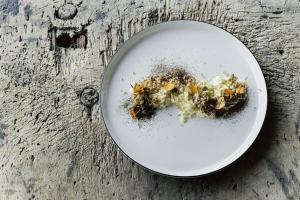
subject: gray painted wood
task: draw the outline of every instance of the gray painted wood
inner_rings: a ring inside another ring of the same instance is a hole
[[[165,200],[188,199],[281,199],[295,200],[300,198],[300,97],[300,2],[296,0],[231,0],[225,1],[217,0],[189,1],[176,0],[152,1],[72,0],[45,0],[41,1],[25,0],[0,0],[0,159],[0,199],[6,200],[29,199],[83,199],[161,199]],[[156,23],[175,19],[187,19],[208,22],[221,27],[238,37],[254,54],[261,66],[268,86],[269,104],[267,119],[262,131],[252,148],[239,160],[224,170],[208,176],[189,179],[177,179],[154,174],[136,165],[122,154],[107,135],[101,120],[97,96],[101,75],[111,57],[119,46],[136,32]],[[62,42],[61,38],[70,39],[68,43]]]

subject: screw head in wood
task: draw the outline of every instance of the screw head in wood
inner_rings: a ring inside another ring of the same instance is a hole
[[[81,94],[80,97],[80,102],[84,105],[88,107],[91,107],[98,102],[99,98],[99,94],[94,88],[90,87],[87,87],[83,89]]]

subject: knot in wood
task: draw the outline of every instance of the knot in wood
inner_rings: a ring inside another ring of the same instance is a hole
[[[68,20],[68,19],[72,19],[76,16],[77,12],[77,8],[72,4],[66,4],[62,6],[58,9],[58,10],[56,14],[59,19]]]
[[[56,43],[59,47],[68,48],[70,47],[72,42],[72,38],[70,37],[68,33],[63,33],[56,38]]]
[[[82,104],[88,107],[92,107],[95,103],[97,103],[99,99],[99,95],[97,91],[94,88],[88,87],[84,89],[83,90],[80,96],[80,100]]]

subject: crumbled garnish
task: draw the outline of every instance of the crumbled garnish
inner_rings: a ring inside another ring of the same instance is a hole
[[[130,100],[130,104],[128,105],[128,109],[132,118],[137,120],[151,118],[158,109],[166,107],[172,104],[176,105],[180,111],[181,121],[186,121],[189,117],[196,116],[217,117],[226,115],[235,110],[246,101],[247,95],[247,88],[244,82],[238,82],[238,78],[233,74],[223,77],[217,77],[212,82],[204,81],[198,81],[188,73],[182,69],[175,68],[150,76],[143,80],[134,84],[132,91],[133,95]]]
[[[132,109],[129,109],[131,115],[133,119],[136,119],[137,118],[137,114],[139,113],[135,112],[134,108],[130,108]]]
[[[218,98],[217,99],[217,103],[215,107],[217,110],[220,110],[225,107],[225,101],[224,97],[220,97]]]
[[[236,92],[238,94],[244,94],[246,89],[245,87],[246,86],[241,84],[237,87]]]

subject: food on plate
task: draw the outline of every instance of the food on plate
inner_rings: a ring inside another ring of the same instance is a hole
[[[238,77],[234,74],[221,76],[217,76],[210,81],[202,80],[198,80],[183,69],[179,68],[172,68],[149,76],[143,80],[135,83],[132,87],[132,95],[129,101],[128,109],[132,118],[138,120],[151,118],[155,114],[157,110],[167,107],[171,105],[176,105],[179,111],[181,121],[184,122],[189,118],[195,116],[209,117],[212,118],[228,115],[242,106],[245,102],[247,98],[247,87],[244,81],[238,81]]]

